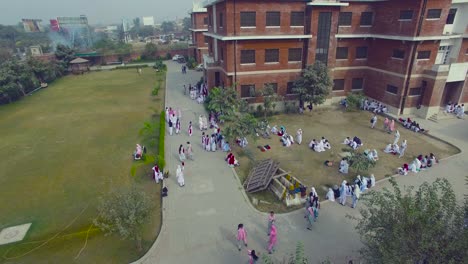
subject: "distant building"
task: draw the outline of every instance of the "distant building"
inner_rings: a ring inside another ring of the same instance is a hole
[[[66,44],[71,47],[85,49],[91,47],[92,43],[91,33],[89,27],[87,17],[84,15],[77,17],[57,17],[57,19],[51,19],[50,21],[51,31],[56,32],[63,37],[63,39],[67,42]]]
[[[31,46],[30,48],[31,56],[35,57],[38,56],[42,56],[43,54],[41,46]]]
[[[129,19],[125,18],[123,19],[122,20],[123,41],[126,43],[128,43],[132,41],[132,40],[130,32],[131,30],[134,26],[133,21]]]
[[[207,83],[210,88],[217,86],[234,86],[240,97],[252,102],[261,102],[262,98],[255,94],[266,85],[273,86],[279,94],[290,100],[297,98],[293,89],[293,85],[307,65],[319,61],[327,65],[333,82],[328,102],[335,101],[353,92],[360,92],[387,105],[392,113],[399,115],[413,114],[425,118],[436,115],[447,102],[468,103],[468,0],[273,0],[267,1],[245,0],[208,0],[205,5],[208,14],[207,23],[197,21],[198,12],[192,12],[193,32],[203,31],[205,38],[198,36],[192,38],[199,48],[208,45],[208,53],[205,57]]]
[[[22,19],[23,29],[24,27],[25,32],[43,32],[43,28],[41,24],[42,20],[40,19]]]
[[[154,17],[152,16],[145,16],[147,17],[142,17],[141,22],[143,26],[154,26],[155,22],[154,24]]]

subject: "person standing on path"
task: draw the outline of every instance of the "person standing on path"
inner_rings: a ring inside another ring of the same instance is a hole
[[[242,223],[238,225],[237,235],[238,249],[240,252],[241,250],[242,242],[247,248],[247,233]]]
[[[275,216],[274,211],[270,211],[270,213],[268,217],[268,222],[267,235],[270,235],[271,230],[272,226],[274,223],[276,219],[275,220]]]
[[[372,130],[374,127],[375,129],[375,126],[377,122],[377,116],[378,115],[374,114],[370,121]]]
[[[390,122],[387,116],[384,121],[384,131],[388,131],[389,130],[389,126]]]
[[[301,128],[300,127],[297,131],[296,136],[296,140],[299,146],[300,144],[301,146],[302,139],[302,135],[303,133]]]
[[[360,192],[361,194],[360,188],[358,184],[357,183],[354,187],[353,198],[352,208],[355,208],[360,197]]]
[[[181,127],[179,126],[181,126],[180,121],[180,119],[177,119],[175,127],[175,132],[177,136],[180,132]]]
[[[189,123],[188,130],[188,135],[191,136],[192,136],[193,129],[191,120]]]
[[[395,121],[392,119],[389,126],[389,133],[391,134],[395,129]]]
[[[347,181],[345,180],[344,179],[340,188],[340,203],[341,205],[345,205],[346,203],[346,195],[347,185],[346,187]]]
[[[185,184],[184,177],[182,169],[180,165],[179,164],[176,171],[176,175],[177,181],[180,187],[183,187]]]
[[[185,154],[185,150],[182,144],[181,144],[179,148],[179,152],[178,150],[179,156],[179,160],[182,162],[184,162],[186,158]]]
[[[308,224],[307,229],[310,230],[311,230],[312,226],[315,221],[315,217],[314,208],[311,206],[310,205],[307,209],[307,220]]]
[[[169,135],[172,136],[173,132],[173,124],[171,119],[169,119],[169,124],[168,122],[169,128]]]
[[[273,251],[275,251],[275,249],[277,242],[277,230],[275,225],[273,222],[273,225],[271,227],[271,232],[270,232],[268,248],[269,254],[272,254]]]
[[[187,158],[191,160],[193,160],[193,151],[192,146],[190,142],[187,142],[186,150],[187,154]]]
[[[404,140],[401,144],[400,149],[400,153],[399,158],[403,157],[407,147],[407,140]]]
[[[398,130],[396,130],[394,137],[393,145],[397,145],[400,138],[400,134]]]

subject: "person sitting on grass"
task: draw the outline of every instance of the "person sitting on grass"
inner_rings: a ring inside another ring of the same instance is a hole
[[[352,142],[351,141],[350,137],[346,137],[343,142],[342,144],[348,145]]]
[[[376,149],[372,149],[374,150],[367,150],[363,152],[366,154],[367,154],[368,159],[373,161],[377,161],[379,159],[378,154]]]
[[[407,174],[409,170],[409,166],[406,162],[404,165],[403,163],[403,166],[398,168],[398,173],[401,175],[407,175]]]
[[[226,157],[225,160],[228,164],[229,167],[240,166],[239,162],[238,161],[235,157],[233,153],[229,153]]]
[[[136,149],[133,154],[134,158],[134,160],[140,160],[142,157],[144,150],[144,146],[143,148],[140,144],[136,144]]]

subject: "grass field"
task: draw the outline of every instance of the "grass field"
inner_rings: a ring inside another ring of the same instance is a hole
[[[257,142],[251,141],[247,148],[242,150],[237,148],[241,165],[237,171],[243,183],[253,165],[252,160],[259,160],[270,158],[280,162],[280,167],[290,172],[299,179],[307,186],[314,186],[322,197],[329,186],[339,185],[345,178],[348,182],[356,178],[357,174],[352,168],[347,176],[338,172],[339,162],[342,158],[338,155],[347,147],[341,144],[346,136],[352,137],[357,136],[363,140],[364,146],[360,148],[360,152],[366,149],[377,149],[379,156],[379,160],[374,168],[370,169],[366,176],[373,172],[377,180],[395,174],[398,167],[405,163],[410,163],[417,155],[434,153],[439,159],[453,155],[459,152],[457,148],[428,136],[410,131],[399,125],[395,125],[401,135],[399,143],[406,139],[409,143],[405,156],[401,158],[382,152],[387,144],[393,142],[394,136],[383,131],[383,119],[380,115],[375,129],[370,129],[371,112],[344,112],[333,109],[320,109],[303,115],[280,115],[272,117],[271,125],[285,126],[288,132],[295,137],[297,129],[302,128],[303,132],[303,141],[301,145],[295,144],[288,148],[281,146],[280,137],[274,135],[269,139],[259,138]],[[273,210],[280,212],[289,210],[282,204],[277,203],[276,197],[269,190],[251,195],[270,204],[260,203],[258,208],[265,211]],[[331,142],[332,149],[319,153],[313,151],[307,146],[312,139],[320,140],[323,135]],[[266,152],[261,152],[256,146],[270,144],[272,149]],[[334,161],[334,166],[330,168],[323,165],[325,160]]]
[[[96,215],[97,198],[112,189],[132,184],[142,187],[154,200],[154,215],[146,227],[143,242],[145,250],[152,244],[160,229],[160,186],[155,184],[141,169],[135,177],[130,176],[132,161],[131,155],[136,143],[140,143],[139,131],[145,121],[157,122],[159,113],[163,106],[163,88],[157,98],[150,95],[158,77],[164,82],[164,76],[157,76],[151,68],[144,68],[141,77],[133,70],[123,70],[96,72],[78,76],[68,76],[58,80],[46,88],[16,103],[0,107],[0,215],[0,228],[31,222],[32,226],[24,240],[18,243],[0,246],[0,262],[13,263],[124,263],[134,260],[144,253],[135,251],[134,243],[111,236],[106,237],[95,228],[91,227],[92,220]],[[152,146],[148,152],[155,152],[158,146]],[[88,237],[87,245],[78,256]]]

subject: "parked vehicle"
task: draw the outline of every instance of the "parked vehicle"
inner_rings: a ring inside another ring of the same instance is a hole
[[[197,71],[203,71],[204,69],[204,65],[202,64],[200,64],[196,66],[195,69]]]
[[[172,61],[180,61],[178,60],[182,58],[183,59],[185,58],[181,55],[177,55],[179,54],[175,55],[172,57]]]
[[[177,61],[179,63],[186,63],[186,61],[184,57],[182,56],[178,58]]]

